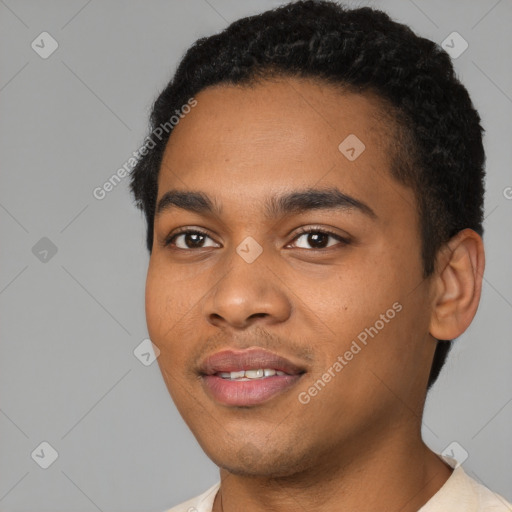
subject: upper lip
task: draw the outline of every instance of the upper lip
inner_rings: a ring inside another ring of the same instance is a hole
[[[287,374],[292,375],[303,373],[304,369],[293,363],[289,360],[272,352],[258,348],[250,348],[252,349],[240,350],[228,349],[220,351],[204,359],[199,368],[201,374],[208,375],[213,375],[219,372],[231,372],[244,370],[267,369],[272,369],[282,371]]]

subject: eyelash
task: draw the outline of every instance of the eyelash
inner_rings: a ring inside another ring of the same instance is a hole
[[[320,228],[300,228],[296,235],[293,239],[292,242],[296,241],[300,236],[307,234],[320,233],[334,238],[341,242],[341,246],[348,245],[351,241],[333,232]],[[169,236],[164,242],[164,247],[170,246],[177,237],[184,234],[199,234],[211,238],[206,232],[196,229],[183,229]],[[316,248],[308,249],[311,251],[321,251],[333,248],[333,246],[322,248]],[[177,250],[185,251],[187,252],[195,250],[188,248],[190,249],[174,248]],[[204,249],[200,247],[196,249]]]

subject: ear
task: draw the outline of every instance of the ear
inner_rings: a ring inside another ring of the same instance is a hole
[[[442,247],[438,254],[437,262],[433,286],[434,291],[430,327],[430,334],[438,340],[452,340],[461,335],[469,326],[476,313],[480,299],[485,261],[484,248],[482,238],[474,231],[470,229],[464,229],[458,233]]]

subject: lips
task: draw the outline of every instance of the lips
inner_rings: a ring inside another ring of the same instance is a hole
[[[295,375],[303,372],[304,370],[287,359],[276,354],[262,349],[250,349],[242,351],[226,350],[217,353],[205,359],[200,368],[200,372],[205,375],[213,375],[220,372],[234,372],[244,370],[271,369],[283,372],[289,375]]]
[[[205,359],[200,367],[202,381],[207,393],[216,401],[224,405],[237,406],[253,406],[263,403],[288,390],[298,382],[305,370],[287,359],[274,353],[258,348],[240,351],[226,350],[217,353]]]

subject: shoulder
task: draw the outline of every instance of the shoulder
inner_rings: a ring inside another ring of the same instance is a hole
[[[446,457],[442,457],[448,464],[455,468],[451,475],[445,483],[433,497],[421,508],[419,512],[442,512],[449,510],[452,512],[512,512],[512,506],[505,498],[479,483],[467,474],[461,466],[457,464],[455,460]]]
[[[203,493],[164,512],[211,512],[214,500],[218,490],[220,486],[220,481],[210,488]]]
[[[478,503],[477,511],[488,512],[512,512],[512,504],[508,502],[505,498],[489,489],[472,478],[466,475],[469,481],[469,483]]]

